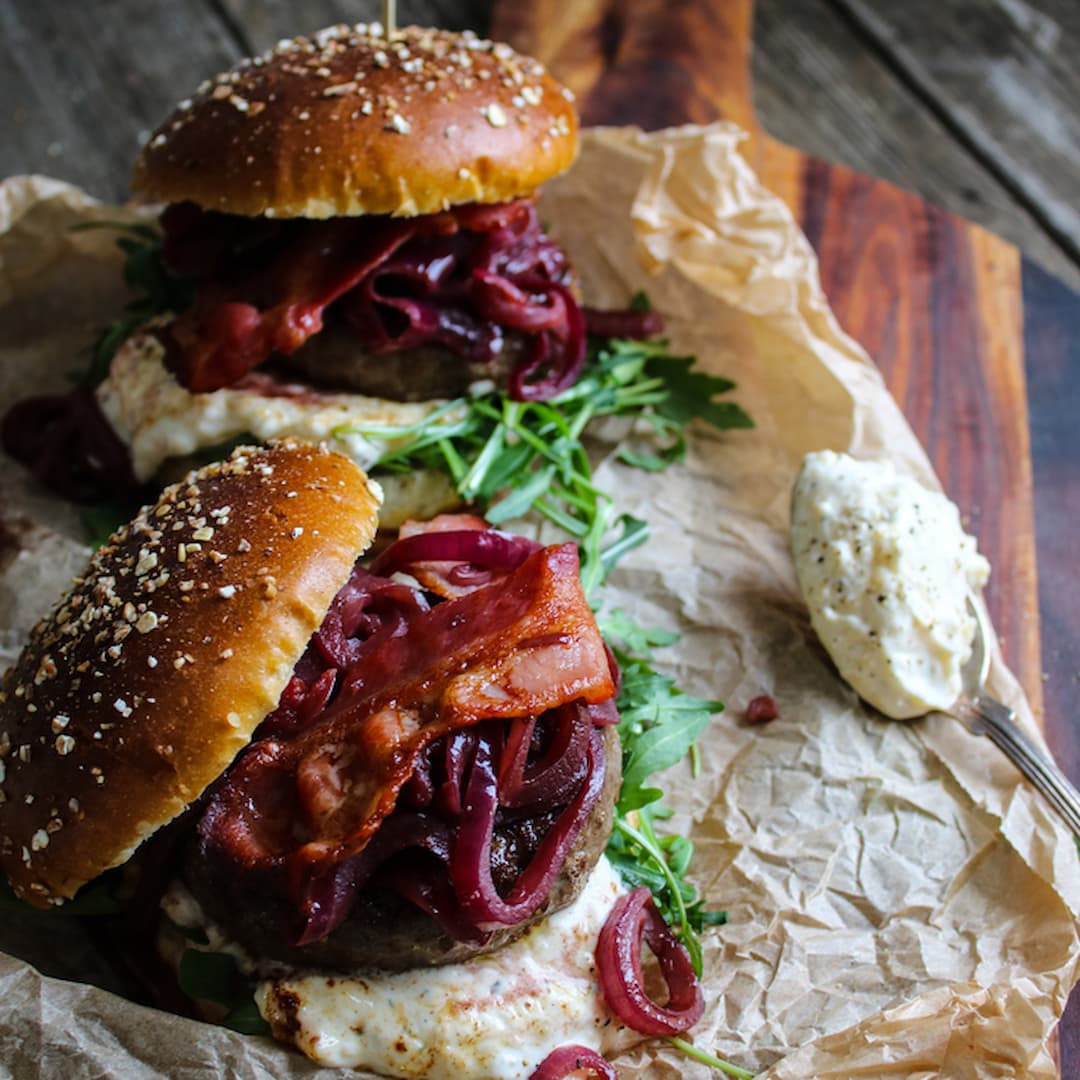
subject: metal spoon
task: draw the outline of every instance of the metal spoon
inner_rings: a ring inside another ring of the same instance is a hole
[[[977,625],[971,656],[963,671],[964,693],[949,712],[964,723],[971,733],[987,736],[1004,752],[1020,771],[1059,813],[1076,837],[1080,840],[1080,793],[1054,763],[1016,724],[1014,711],[988,695],[985,687],[990,661],[988,620],[982,609],[969,597],[967,603]]]

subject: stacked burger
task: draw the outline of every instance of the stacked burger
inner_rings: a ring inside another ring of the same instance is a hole
[[[35,631],[0,695],[0,733],[6,765],[0,805],[0,862],[17,896],[38,907],[61,905],[99,875],[125,865],[124,895],[159,901],[185,935],[240,956],[276,1034],[327,1063],[367,1065],[394,1075],[411,1075],[419,1052],[430,1076],[458,1072],[454,1031],[421,1048],[373,1036],[344,1057],[320,1025],[328,995],[337,1012],[353,1003],[348,1030],[361,1023],[347,973],[367,992],[379,972],[454,964],[467,974],[479,958],[544,940],[551,977],[575,986],[546,1014],[543,986],[498,988],[528,1021],[531,1047],[494,1075],[524,1076],[570,1037],[596,1046],[609,1019],[602,997],[619,1017],[643,1016],[645,1032],[682,1030],[700,1015],[701,999],[684,951],[639,893],[623,895],[602,861],[620,778],[615,668],[582,592],[574,545],[541,546],[458,516],[414,526],[367,567],[355,560],[374,535],[377,498],[363,473],[345,458],[305,443],[243,449],[172,486],[98,552],[70,595]],[[667,1007],[655,1006],[641,983],[640,948],[643,935],[659,958],[671,992]],[[523,1036],[473,1004],[474,1042],[482,1046]],[[490,1055],[469,1061],[465,1075],[491,1075]],[[421,1010],[426,984],[413,978],[407,1000]],[[468,1013],[475,988],[449,1004],[451,1014]]]
[[[311,37],[291,40],[204,83],[150,138],[136,165],[133,187],[144,199],[163,203],[161,264],[172,286],[174,310],[160,313],[122,342],[94,394],[23,403],[10,412],[4,426],[4,447],[52,486],[89,498],[188,467],[195,455],[233,440],[289,436],[326,441],[367,469],[390,444],[364,432],[415,426],[449,397],[496,386],[520,401],[552,398],[575,382],[586,359],[586,317],[566,254],[543,232],[534,201],[537,187],[569,166],[577,152],[577,119],[570,95],[537,62],[471,34],[406,27],[388,40],[377,25],[333,28]],[[432,512],[455,502],[447,483],[414,476],[388,486],[384,520]],[[654,315],[602,313],[603,332],[636,335],[657,330]],[[72,477],[72,439],[84,445],[79,475]]]
[[[477,37],[410,28],[387,40],[376,27],[337,28],[280,46],[207,83],[152,136],[136,168],[136,190],[163,202],[163,262],[188,288],[187,303],[149,323],[122,344],[78,425],[97,483],[125,470],[141,481],[207,447],[244,435],[261,440],[172,484],[98,552],[65,601],[36,629],[0,695],[0,862],[17,896],[36,907],[60,906],[101,875],[117,869],[126,902],[164,910],[159,947],[174,960],[180,941],[236,958],[275,1034],[325,1063],[363,1065],[394,1075],[560,1076],[581,1066],[611,1075],[596,1051],[613,1014],[646,1034],[672,1034],[693,1025],[703,1007],[689,959],[641,889],[626,894],[603,859],[620,784],[616,667],[582,591],[574,545],[545,546],[492,530],[479,518],[441,515],[430,486],[412,484],[391,518],[416,515],[372,563],[359,559],[374,537],[381,492],[358,467],[374,459],[354,425],[410,422],[480,379],[523,401],[549,398],[573,384],[584,362],[586,320],[567,258],[539,227],[534,189],[574,159],[577,126],[569,95],[533,61]],[[478,1027],[469,1034],[439,1026],[411,1039],[378,1035],[371,996],[357,1017],[359,998],[385,979],[408,1016],[434,1015],[433,996]],[[70,425],[41,423],[40,402],[9,414],[4,441],[40,466],[45,442],[70,435]],[[670,989],[666,1006],[646,994],[640,963],[646,940]],[[433,982],[434,972],[465,972],[467,990]],[[650,331],[651,321],[630,318],[604,330]],[[524,974],[539,955],[543,977]]]

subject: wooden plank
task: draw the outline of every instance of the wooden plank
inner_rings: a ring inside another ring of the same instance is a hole
[[[922,4],[884,3],[879,0],[830,0],[892,64],[895,70],[934,108],[953,134],[1001,178],[1072,258],[1080,262],[1080,114],[1075,105],[1080,93],[1080,67],[1076,60],[1080,31],[1080,6],[1073,0],[956,0],[936,6],[932,19]]]
[[[1034,264],[1023,264],[1023,291],[1026,348],[1030,357],[1028,391],[1035,484],[1035,511],[1039,556],[1039,593],[1044,662],[1048,675],[1045,688],[1045,732],[1060,765],[1075,782],[1080,775],[1080,726],[1077,722],[1077,703],[1080,686],[1080,585],[1076,573],[1076,533],[1080,518],[1080,472],[1076,463],[1077,417],[1080,413],[1080,306],[1076,295]],[[1080,989],[1074,991],[1059,1028],[1062,1078],[1080,1077]]]
[[[982,548],[1000,570],[988,599],[1010,663],[1038,711],[1042,694],[1029,447],[1024,402],[1024,374],[1019,299],[1019,253],[1003,241],[891,185],[841,167],[809,159],[756,130],[748,90],[749,38],[729,39],[749,32],[749,0],[683,5],[584,0],[572,5],[545,0],[529,6],[497,4],[492,32],[535,54],[579,91],[586,122],[637,122],[648,127],[734,115],[754,133],[744,152],[764,183],[788,202],[819,252],[823,286],[840,321],[873,355],[952,495],[970,518]],[[673,22],[681,45],[672,64],[664,35]],[[650,55],[649,41],[665,43]]]
[[[986,597],[1007,661],[1025,688],[1036,715],[1041,717],[1043,684],[1038,627],[1038,600],[1029,435],[1025,412],[1016,407],[1026,400],[1019,252],[996,237],[897,188],[847,169],[808,159],[804,168],[802,204],[797,213],[818,254],[823,287],[839,320],[870,353],[934,464],[937,473],[995,568]]]
[[[381,4],[374,0],[359,5],[352,0],[308,0],[301,7],[290,0],[219,0],[221,10],[244,35],[250,51],[263,51],[282,38],[310,32],[334,24],[377,20],[381,18]],[[397,6],[399,24],[432,25],[454,30],[470,28],[482,33],[486,30],[491,7],[490,0],[410,0]]]
[[[754,102],[761,128],[778,139],[822,159],[838,162],[910,190],[954,213],[969,218],[1014,243],[1073,287],[1080,287],[1080,268],[1016,199],[1013,193],[951,134],[939,116],[876,54],[827,0],[757,0],[755,12],[752,70]],[[923,20],[936,26],[938,18],[928,19],[921,4]]]
[[[131,165],[145,136],[160,122],[182,94],[193,88],[201,78],[230,64],[239,53],[222,22],[202,0],[173,0],[167,5],[147,5],[139,0],[114,0],[105,8],[93,4],[0,3],[0,176],[20,171],[38,171],[72,181],[102,199],[117,200],[126,197]]]
[[[582,119],[586,125],[633,123],[650,130],[687,122],[706,123],[724,116],[747,128],[753,125],[749,78],[750,4],[743,0],[725,4],[705,4],[690,0],[637,0],[632,4],[593,0],[572,3],[496,4],[491,35],[518,45],[547,63],[581,98]],[[708,63],[703,62],[703,42],[708,42]]]

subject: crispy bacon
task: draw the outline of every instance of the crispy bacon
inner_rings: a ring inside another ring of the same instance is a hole
[[[394,805],[431,742],[489,718],[538,715],[569,702],[601,703],[615,693],[605,647],[579,585],[576,547],[569,543],[536,551],[496,587],[482,588],[414,615],[394,630],[370,637],[358,663],[340,675],[340,690],[317,722],[289,739],[265,739],[251,745],[213,796],[201,826],[202,837],[246,867],[287,866],[298,891],[306,878],[361,853]]]

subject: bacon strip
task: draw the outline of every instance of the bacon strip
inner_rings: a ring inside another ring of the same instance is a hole
[[[360,852],[390,812],[425,748],[438,738],[489,718],[537,715],[572,700],[593,704],[608,700],[616,693],[604,646],[579,583],[576,547],[569,544],[539,550],[500,583],[440,604],[406,623],[399,634],[375,639],[358,664],[342,676],[342,688],[319,722],[290,741],[266,740],[251,746],[215,794],[202,830],[205,839],[227,851],[243,867],[287,865],[298,890],[311,869],[335,864]]]

